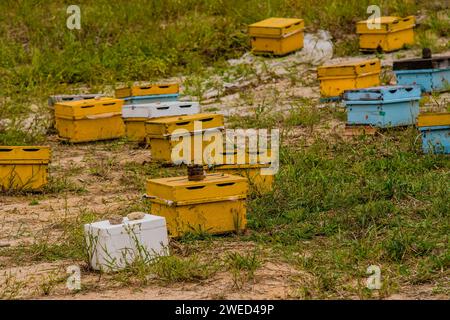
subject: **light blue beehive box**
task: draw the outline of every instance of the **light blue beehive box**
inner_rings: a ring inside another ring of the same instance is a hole
[[[345,91],[343,97],[344,103],[347,109],[347,125],[370,125],[382,128],[412,125],[415,124],[419,111],[419,103],[421,96],[421,90],[419,86],[381,86],[369,88]]]
[[[139,96],[135,96],[123,98],[124,102],[126,105],[130,105],[145,104],[162,102],[175,101],[179,98],[179,94],[162,94],[160,95],[155,95]]]
[[[436,126],[420,127],[419,129],[421,133],[422,137],[422,149],[424,153],[429,153],[450,154],[450,125],[446,126]]]
[[[450,56],[439,56],[431,57],[431,50],[424,48],[422,58],[417,58],[394,61],[393,66],[393,70],[397,79],[397,84],[402,85],[420,85],[422,91],[429,93],[450,90]]]
[[[410,70],[400,70],[394,71],[399,85],[419,85],[423,91],[428,93],[435,92],[446,91],[450,90],[450,67],[446,69],[432,69]]]

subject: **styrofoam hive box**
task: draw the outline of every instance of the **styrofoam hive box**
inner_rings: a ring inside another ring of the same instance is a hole
[[[183,115],[188,115],[200,113],[200,106],[198,102],[184,101],[168,101],[164,102],[130,105],[124,105],[122,109],[122,118],[154,118],[170,116]]]
[[[133,262],[136,258],[140,257],[147,261],[159,256],[168,255],[168,239],[166,221],[164,217],[145,214],[144,218],[137,220],[130,220],[125,217],[122,224],[112,225],[108,220],[91,223],[84,226],[85,235],[91,267],[95,270],[99,270],[107,272],[120,270]]]

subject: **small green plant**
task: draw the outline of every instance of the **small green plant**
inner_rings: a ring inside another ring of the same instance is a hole
[[[238,289],[242,288],[244,284],[251,280],[254,280],[255,275],[255,271],[262,266],[262,262],[259,256],[259,252],[257,250],[253,250],[253,251],[242,254],[238,252],[232,252],[227,254],[225,258],[225,263],[232,275],[233,279],[233,285]]]

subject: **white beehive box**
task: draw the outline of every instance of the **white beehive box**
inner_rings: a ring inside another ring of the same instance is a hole
[[[137,220],[129,220],[125,217],[122,224],[113,225],[107,220],[84,225],[86,242],[88,249],[91,267],[95,270],[99,270],[107,272],[120,270],[133,262],[138,257],[142,257],[145,261],[149,261],[157,256],[168,255],[168,240],[166,222],[164,217],[145,214],[144,218]]]
[[[123,118],[154,118],[170,116],[183,115],[189,115],[196,114],[200,112],[200,107],[199,103],[195,102],[187,101],[169,101],[165,102],[141,104],[124,105],[122,109],[122,114]]]

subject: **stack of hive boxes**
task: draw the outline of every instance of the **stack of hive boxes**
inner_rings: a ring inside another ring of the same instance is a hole
[[[265,20],[249,25],[248,32],[251,37],[252,52],[256,54],[269,54],[281,56],[298,50],[303,48],[304,32],[304,19],[274,18],[270,18]]]
[[[122,118],[122,110],[123,100],[104,97],[98,97],[93,99],[57,102],[55,106],[55,115],[56,127],[60,139],[73,143],[96,141],[113,139],[123,137],[125,132],[125,128]]]
[[[123,107],[122,115],[124,119],[126,128],[126,135],[130,141],[144,142],[146,137],[145,128],[145,122],[151,119],[180,115],[190,115],[200,113],[200,107],[197,102],[183,101],[178,101],[179,91],[179,84],[153,84],[151,85],[127,87],[116,90],[116,97],[123,99],[125,103]]]
[[[414,59],[410,59],[394,61],[393,69],[397,79],[397,83],[403,85],[420,85],[422,91],[429,93],[450,90],[450,56],[432,57],[431,55],[431,51],[424,49],[423,52],[422,58]]]
[[[345,91],[343,96],[345,105],[347,109],[347,125],[368,125],[381,128],[412,125],[415,124],[419,111],[419,103],[421,96],[421,91],[419,86],[380,86],[363,89]]]
[[[224,128],[224,120],[223,115],[211,113],[199,113],[199,114],[159,118],[150,120],[145,122],[145,128],[147,143],[150,147],[153,161],[169,164],[187,164],[192,162],[196,156],[203,156],[203,149],[206,143],[203,138],[209,134],[217,133],[221,134]],[[188,143],[188,147],[183,149],[184,143]],[[183,154],[186,150],[190,154]]]
[[[419,115],[417,125],[421,133],[422,137],[422,148],[424,153],[441,153],[450,154],[450,112],[444,112],[442,113],[424,113]]]
[[[381,64],[379,59],[370,59],[367,60],[320,66],[317,70],[318,76],[320,83],[320,91],[323,100],[338,100],[345,90],[364,88],[380,85],[380,80]]]
[[[360,21],[356,24],[356,31],[359,36],[359,46],[361,51],[374,52],[374,51],[383,52],[390,52],[398,50],[408,45],[414,44],[414,36],[415,16],[409,16],[404,18],[389,16],[379,17],[379,21],[375,19]]]
[[[243,231],[246,227],[246,200],[248,185],[246,179],[242,177],[219,173],[203,175],[203,166],[199,166],[202,172],[186,176],[147,180],[147,196],[151,202],[151,210],[153,214],[166,218],[169,235],[173,237],[179,237],[189,233],[201,233],[216,234]]]
[[[17,190],[27,191],[40,189],[46,185],[48,180],[48,165],[50,161],[50,147],[34,146],[0,146],[0,187],[2,191]]]

